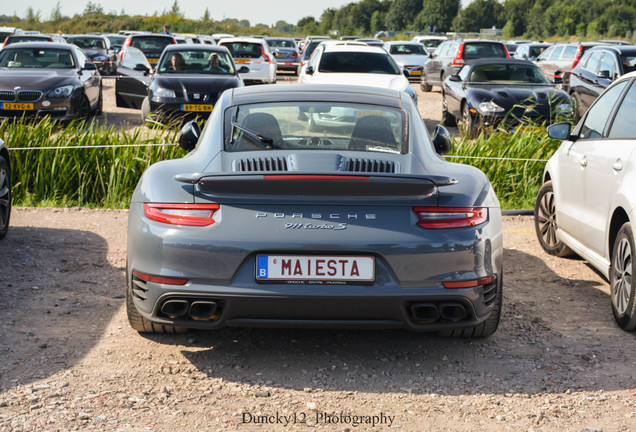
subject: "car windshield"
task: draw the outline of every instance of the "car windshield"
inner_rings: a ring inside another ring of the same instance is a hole
[[[468,80],[470,83],[485,84],[499,83],[506,84],[529,84],[552,85],[544,73],[537,67],[531,64],[488,64],[486,65],[480,65],[473,67]]]
[[[423,45],[419,44],[395,44],[390,46],[390,54],[401,55],[426,55],[427,53]]]
[[[503,44],[499,43],[476,42],[464,43],[463,56],[464,60],[472,59],[492,57],[506,58],[507,57],[505,48]]]
[[[83,49],[106,49],[106,44],[104,40],[100,38],[69,38],[67,42],[74,44],[79,47]]]
[[[230,52],[233,58],[257,58],[261,57],[264,51],[262,46],[260,43],[244,42],[225,42],[220,44],[221,46],[225,46]]]
[[[636,71],[636,54],[632,53],[633,54],[623,54],[621,57],[621,61],[623,65],[624,72],[626,73]]]
[[[230,152],[275,149],[298,150],[328,150],[381,152],[397,154],[407,153],[407,115],[403,110],[384,106],[335,102],[281,102],[243,105],[227,112],[225,149]]]
[[[346,52],[329,52],[323,54],[319,66],[319,71],[325,73],[358,73],[389,74],[398,75],[402,73],[399,68],[388,54],[350,51]]]
[[[75,61],[70,51],[66,50],[42,48],[5,48],[0,53],[0,67],[13,68],[51,68],[70,69],[75,67]]]
[[[232,75],[236,72],[229,53],[224,52],[220,52],[200,50],[177,50],[166,52],[156,70],[158,74],[172,74],[176,73],[183,74],[213,74]]]
[[[441,44],[444,40],[438,39],[425,39],[419,42],[428,48],[435,48]]]

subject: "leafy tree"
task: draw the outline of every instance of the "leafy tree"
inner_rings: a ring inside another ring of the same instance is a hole
[[[474,0],[464,9],[460,13],[456,19],[457,29],[461,32],[478,32],[482,29],[494,27],[501,28],[505,23],[504,10],[503,5],[496,0]]]
[[[86,6],[83,12],[84,17],[85,16],[98,15],[103,15],[104,13],[103,8],[98,4],[89,1]]]
[[[280,20],[275,23],[274,28],[276,30],[280,32],[293,34],[294,30],[295,30],[295,26],[283,20]]]
[[[206,8],[203,15],[201,20],[204,22],[209,22],[210,20],[210,16],[208,8],[206,6]]]
[[[443,32],[450,31],[452,27],[453,18],[455,18],[459,12],[460,0],[423,0],[423,6],[415,21],[417,30],[422,30],[436,32]]]
[[[34,12],[33,8],[29,6],[26,11],[26,22],[30,24],[39,23],[40,21],[40,11]]]
[[[61,8],[60,1],[58,0],[55,7],[52,9],[51,14],[50,20],[54,23],[57,23],[63,20],[63,16],[61,12]]]
[[[423,5],[422,0],[394,0],[387,13],[385,19],[385,23],[388,29],[395,30],[403,30],[413,25],[416,15],[422,10]]]
[[[178,2],[178,0],[174,0],[173,4],[168,15],[171,17],[178,18],[183,18],[183,14],[180,9]]]

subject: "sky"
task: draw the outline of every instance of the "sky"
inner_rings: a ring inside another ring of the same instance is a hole
[[[283,20],[291,24],[295,24],[303,17],[312,16],[318,19],[324,10],[328,8],[338,8],[355,0],[215,0],[206,2],[198,0],[178,0],[179,8],[186,18],[199,19],[203,16],[206,6],[213,20],[221,20],[225,18],[247,19],[253,25],[260,23],[271,25],[275,24],[278,20]],[[105,12],[111,12],[120,13],[123,9],[127,15],[153,15],[156,10],[160,15],[164,10],[169,11],[173,4],[174,0],[92,0],[93,4],[100,5]],[[13,4],[6,0],[0,10],[0,14],[9,15],[15,14],[23,19],[29,6],[36,12],[40,11],[41,19],[48,19],[58,0],[27,0]],[[59,0],[62,14],[66,16],[71,16],[84,10],[88,0]]]

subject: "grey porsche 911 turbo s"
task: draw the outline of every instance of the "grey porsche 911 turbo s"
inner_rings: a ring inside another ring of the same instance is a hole
[[[502,227],[500,205],[488,178],[475,167],[448,162],[441,155],[451,150],[451,136],[439,125],[430,136],[409,95],[399,91],[366,87],[315,85],[241,87],[223,92],[202,132],[194,121],[184,126],[178,143],[190,153],[185,158],[155,163],[142,175],[131,201],[129,217],[126,303],[130,325],[139,332],[172,332],[187,328],[214,329],[226,326],[334,328],[402,328],[414,331],[434,331],[449,336],[487,337],[497,330],[502,308]],[[334,118],[318,133],[309,131],[309,118],[316,113]]]

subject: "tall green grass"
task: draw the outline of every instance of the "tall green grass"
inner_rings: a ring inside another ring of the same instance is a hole
[[[47,119],[29,122],[4,120],[0,124],[0,138],[4,140],[11,151],[13,191],[13,204],[20,206],[70,206],[124,208],[128,206],[132,193],[141,175],[148,166],[160,160],[181,157],[185,153],[175,145],[127,147],[134,144],[176,143],[178,131],[173,129],[154,128],[150,130],[140,129],[130,132],[78,122],[61,127],[56,123]],[[72,148],[80,145],[87,148]]]
[[[485,172],[493,185],[503,209],[526,209],[533,208],[538,190],[541,186],[542,176],[545,165],[545,160],[549,159],[559,146],[560,142],[549,137],[544,127],[528,126],[517,127],[514,131],[502,128],[486,133],[482,133],[478,138],[473,140],[462,138],[456,142],[453,151],[446,157],[450,161],[472,165]]]
[[[0,121],[0,136],[11,148],[13,191],[13,204],[19,206],[36,206],[126,208],[137,182],[146,168],[157,161],[182,157],[185,153],[178,146],[170,145],[177,141],[179,129],[156,126],[152,129],[141,128],[128,132],[113,128],[96,127],[83,123],[73,123],[63,128],[56,123],[45,119],[37,122]],[[545,162],[514,159],[548,159],[558,147],[559,142],[548,138],[544,128],[526,127],[512,131],[501,129],[472,140],[462,138],[455,143],[454,150],[446,159],[476,166],[489,176],[504,209],[533,208]],[[161,146],[126,147],[130,145],[169,143]],[[71,148],[84,145],[88,148]]]

